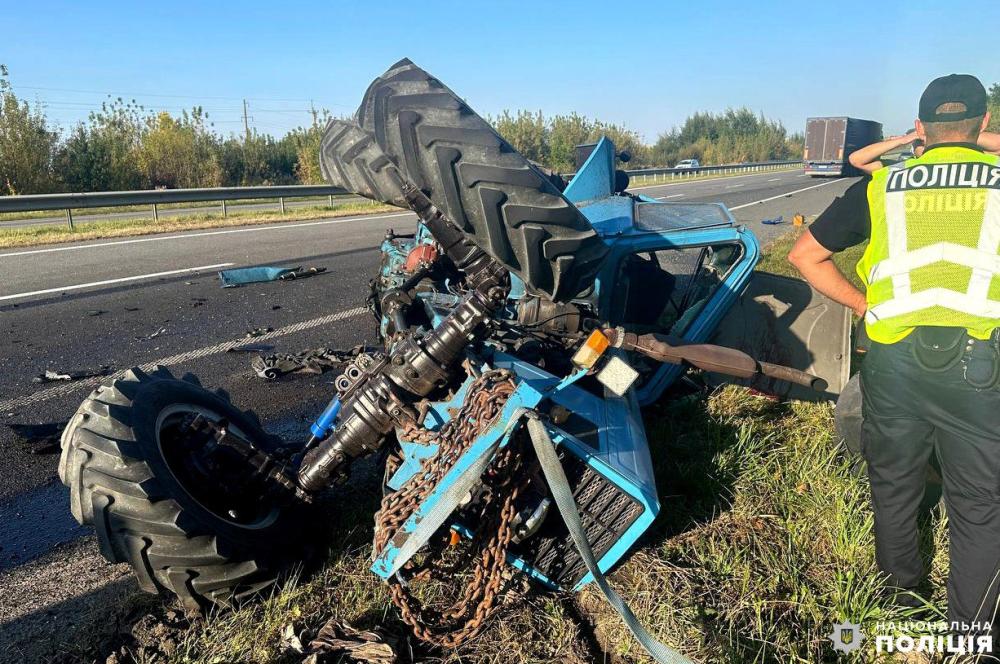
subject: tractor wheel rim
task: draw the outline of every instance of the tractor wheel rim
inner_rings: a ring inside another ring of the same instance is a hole
[[[166,406],[158,415],[155,425],[156,441],[160,454],[173,478],[189,498],[215,517],[233,526],[244,529],[257,530],[270,526],[277,518],[278,507],[268,507],[259,500],[259,496],[250,496],[240,493],[211,477],[193,470],[189,444],[181,437],[179,429],[184,421],[192,415],[200,415],[216,423],[227,419],[209,407],[189,403],[177,403]],[[228,426],[234,434],[249,439],[245,432],[231,421]]]

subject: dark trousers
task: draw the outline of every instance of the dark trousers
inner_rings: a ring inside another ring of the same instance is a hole
[[[928,459],[936,450],[942,470],[950,539],[950,572],[947,585],[950,622],[993,621],[996,610],[1000,577],[1000,388],[977,391],[965,381],[961,364],[938,374],[926,371],[916,363],[908,339],[892,345],[873,344],[863,364],[862,377],[864,418],[862,449],[868,465],[875,521],[877,563],[896,586],[913,590],[922,580],[924,571],[918,546],[917,514],[924,490]]]

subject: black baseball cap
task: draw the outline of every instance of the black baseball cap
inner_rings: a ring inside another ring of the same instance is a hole
[[[987,113],[987,93],[982,83],[974,76],[966,74],[952,74],[935,79],[927,87],[920,98],[918,118],[924,122],[950,122],[980,117]],[[936,111],[942,104],[956,103],[965,105],[965,110],[954,112],[940,113]]]

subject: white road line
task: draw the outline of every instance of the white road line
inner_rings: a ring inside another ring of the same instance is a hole
[[[771,201],[790,196],[794,194],[821,187],[840,181],[838,180],[831,180],[829,181],[796,190],[745,204],[729,208],[730,212],[734,211],[754,205]]]
[[[721,180],[730,180],[749,177],[761,177],[768,174],[764,173],[750,173],[745,175],[723,176],[711,178],[704,178],[700,179],[696,178],[690,180],[652,185],[646,185],[639,187],[628,187],[629,192],[655,188],[685,185],[690,185],[715,182]]]
[[[85,379],[66,383],[16,398],[0,402],[0,414],[4,414],[25,406],[70,394],[80,388],[92,388],[102,383],[124,376],[127,370],[121,370],[110,376]],[[255,343],[318,327],[361,315],[367,313],[368,309],[363,306],[352,309],[288,325],[249,340]],[[171,366],[225,352],[231,348],[248,343],[246,336],[203,348],[177,354],[139,365],[146,372],[157,366]]]
[[[809,175],[807,174],[801,174],[796,177],[806,177]]]
[[[768,182],[774,182],[779,181],[782,179],[780,178],[771,178],[773,179],[769,179]]]
[[[686,194],[675,194],[666,196],[658,197],[657,196],[656,200],[662,200],[674,198],[678,197],[682,197]]]
[[[77,244],[66,246],[4,253],[0,253],[0,259],[12,257],[64,251],[69,251],[140,243],[184,239],[229,234],[283,230],[360,221],[374,220],[414,215],[410,211],[392,214],[380,215],[364,215],[312,222],[302,223],[284,223],[251,227],[174,235],[160,235],[135,239],[105,242],[90,244]]]
[[[86,283],[15,294],[0,296],[0,301],[75,290],[120,283],[168,276],[217,269],[234,265],[234,263],[229,262],[224,263],[139,275]]]
[[[727,188],[725,189],[737,188],[745,186],[745,184],[738,184],[734,185],[730,185],[724,188]]]

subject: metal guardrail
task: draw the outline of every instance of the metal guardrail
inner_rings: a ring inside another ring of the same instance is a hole
[[[680,174],[693,173],[697,174],[708,173],[725,173],[741,171],[764,171],[804,163],[800,160],[792,161],[779,161],[733,164],[701,166],[696,168],[662,168],[638,169],[626,171],[630,177],[647,175]]]
[[[73,227],[72,209],[82,209],[139,205],[151,205],[151,219],[158,220],[158,205],[191,202],[221,202],[221,213],[227,214],[226,201],[278,198],[280,212],[285,213],[284,199],[327,196],[333,205],[333,196],[351,193],[342,189],[326,185],[287,185],[281,186],[233,187],[187,189],[166,189],[131,191],[44,194],[16,196],[0,196],[0,213],[10,213],[55,210],[65,210],[68,226]],[[626,170],[635,185],[652,178],[669,174],[673,178],[693,177],[707,173],[730,173],[772,170],[802,163],[801,161],[786,161],[706,166],[695,168],[660,168]],[[563,177],[569,178],[576,174],[568,174]]]

